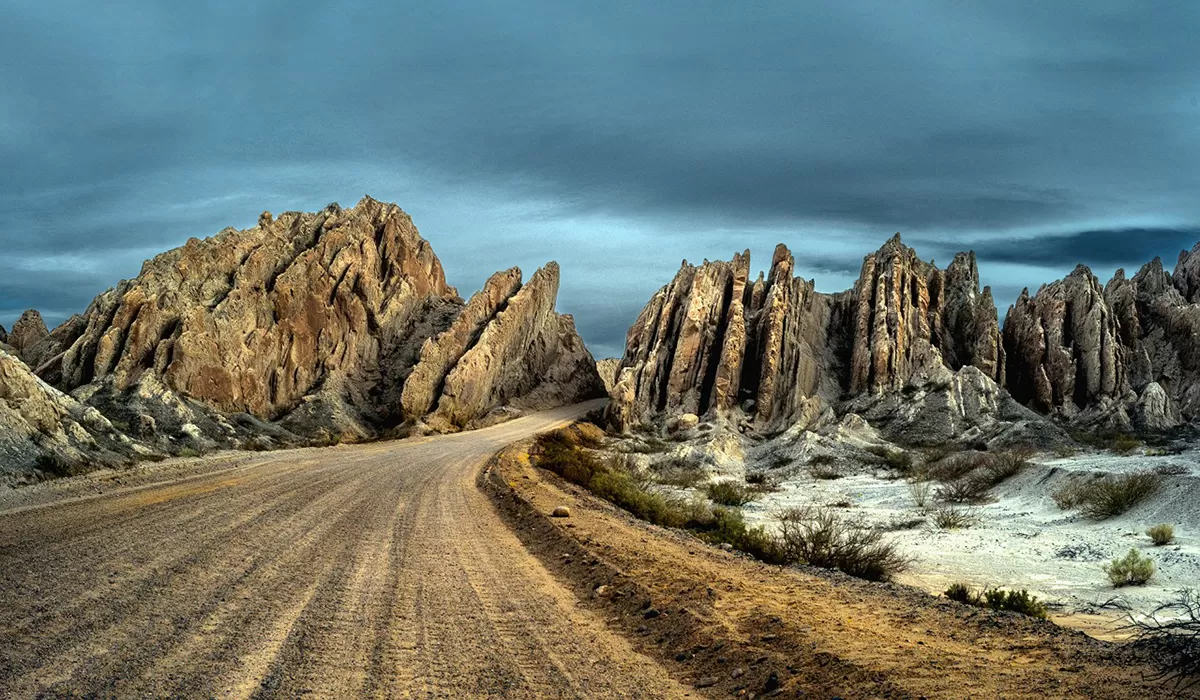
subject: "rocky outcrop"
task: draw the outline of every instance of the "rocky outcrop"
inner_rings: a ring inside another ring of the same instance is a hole
[[[1104,290],[1089,269],[1081,265],[1064,279],[1044,286],[1032,298],[1025,289],[1005,318],[1004,339],[1008,360],[1008,388],[1016,399],[1042,412],[1059,410],[1072,415],[1101,399],[1123,393],[1127,386],[1124,361],[1118,341],[1119,330],[1115,316],[1106,302]]]
[[[139,276],[98,297],[86,313],[87,329],[62,358],[62,384],[68,389],[110,377],[117,390],[128,389],[149,372],[161,378],[165,386],[227,413],[246,412],[264,418],[278,418],[297,407],[302,399],[333,377],[350,377],[365,366],[378,365],[410,341],[410,329],[430,313],[431,305],[457,303],[457,293],[446,284],[440,263],[407,215],[396,206],[366,198],[347,211],[334,204],[315,214],[289,212],[276,219],[265,212],[256,227],[241,232],[230,228],[206,240],[193,240],[146,263]]]
[[[19,358],[0,349],[0,483],[19,483],[32,475],[62,476],[70,473],[126,460],[141,447],[119,431],[98,411],[51,387],[37,377]]]
[[[421,419],[435,408],[447,377],[461,359],[479,340],[486,327],[521,287],[521,271],[516,267],[491,276],[480,291],[473,295],[448,330],[427,340],[423,345],[418,363],[404,384],[401,402],[405,418],[411,420]]]
[[[603,395],[603,385],[570,317],[555,313],[559,268],[551,262],[523,286],[518,268],[496,274],[466,305],[444,278],[441,263],[401,208],[366,197],[350,210],[334,204],[316,213],[263,214],[254,228],[227,229],[206,240],[194,239],[145,263],[139,275],[98,296],[86,312],[49,333],[36,311],[26,312],[12,334],[17,350],[45,381],[106,413],[145,443],[163,451],[256,445],[288,445],[306,441],[371,438],[406,422],[446,431],[475,426],[530,409],[556,406]]]
[[[29,352],[50,335],[49,331],[42,317],[38,311],[31,309],[24,312],[14,325],[5,342],[16,350],[23,361]],[[36,363],[27,362],[26,364],[32,365]]]
[[[837,295],[816,293],[813,282],[794,277],[795,259],[783,244],[776,248],[768,275],[749,282],[749,251],[728,262],[707,262],[698,267],[684,263],[672,283],[658,291],[630,329],[609,411],[610,422],[621,428],[648,421],[661,414],[718,414],[739,408],[752,417],[755,428],[769,431],[814,419],[843,395],[880,394],[931,382],[946,371],[972,366],[994,382],[1003,382],[1005,361],[994,303],[989,288],[980,289],[974,254],[960,254],[946,271],[922,260],[896,236],[877,252],[866,257],[855,288]]]
[[[426,346],[432,352],[422,355],[422,365],[428,360],[433,370],[426,374],[420,364],[414,373],[434,377],[450,365],[444,360],[460,347],[466,348],[442,380],[435,410],[424,419],[427,424],[440,430],[472,427],[490,422],[492,411],[505,407],[519,410],[547,408],[604,396],[604,386],[596,370],[596,364],[576,332],[572,317],[554,312],[559,282],[559,266],[552,262],[536,272],[529,281],[500,305],[485,298],[477,306],[481,311],[495,307],[497,311],[481,329],[476,340],[468,348],[460,343],[453,327]],[[520,271],[515,269],[503,274],[493,289],[485,289],[482,294],[511,288],[513,272],[519,282]],[[423,382],[419,394],[424,398],[427,382]]]
[[[596,365],[598,373],[605,386],[606,393],[611,394],[615,386],[621,363],[621,358],[606,358],[597,361]]]
[[[1167,431],[1200,417],[1200,346],[1194,340],[1200,336],[1200,306],[1196,302],[1200,272],[1200,252],[1184,250],[1173,274],[1165,270],[1159,257],[1144,265],[1132,279],[1119,269],[1102,290],[1092,272],[1082,265],[1064,279],[1045,286],[1032,297],[1025,291],[1009,311],[1004,332],[1010,367],[1008,387],[1013,396],[1040,411],[1057,414],[1080,424],[1123,430]]]

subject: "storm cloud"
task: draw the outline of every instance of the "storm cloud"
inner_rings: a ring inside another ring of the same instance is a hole
[[[496,269],[560,260],[564,274],[560,301],[597,355],[616,354],[640,306],[686,259],[723,258],[748,247],[760,268],[780,240],[796,251],[800,270],[829,292],[848,286],[865,255],[897,230],[928,259],[973,247],[1002,307],[1024,286],[1034,287],[1086,262],[1102,275],[1162,255],[1167,261],[1200,238],[1200,57],[1200,9],[1190,3],[898,3],[690,2],[626,3],[356,3],[353,9],[312,2],[104,3],[0,1],[0,213],[0,322],[7,326],[25,307],[39,307],[52,322],[84,308],[93,295],[138,271],[141,260],[193,237],[253,224],[261,210],[316,209],[334,200],[349,206],[365,193],[398,203],[411,214],[465,296]]]

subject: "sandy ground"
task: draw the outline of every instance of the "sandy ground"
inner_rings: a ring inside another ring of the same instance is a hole
[[[1176,597],[1175,592],[1184,587],[1200,588],[1200,450],[1179,455],[1155,457],[1090,454],[1060,459],[1036,459],[1032,468],[994,489],[994,503],[966,508],[978,521],[967,529],[941,530],[933,526],[917,506],[906,482],[859,474],[835,480],[815,480],[802,469],[781,484],[781,489],[746,507],[747,520],[770,526],[778,509],[807,504],[850,504],[845,513],[862,522],[886,525],[922,518],[926,522],[893,535],[915,564],[901,580],[938,594],[956,580],[983,587],[1025,588],[1051,604],[1057,620],[1103,637],[1122,638],[1123,615],[1104,605],[1116,598],[1143,613]],[[1124,515],[1098,522],[1059,508],[1049,493],[1072,472],[1124,473],[1168,465],[1183,466],[1189,473],[1165,477],[1160,492]],[[1133,547],[1155,559],[1159,572],[1148,585],[1114,589],[1107,580],[1101,566]],[[1175,525],[1176,543],[1156,548],[1144,533],[1148,525],[1167,523]]]
[[[1153,669],[1140,663],[1126,646],[1103,642],[1047,622],[1009,613],[993,613],[938,599],[910,586],[868,583],[823,570],[768,566],[704,544],[689,535],[646,524],[543,471],[530,467],[528,459],[516,454],[493,465],[492,491],[528,548],[564,581],[573,582],[580,597],[591,591],[590,606],[635,639],[637,650],[685,673],[723,697],[754,697],[775,686],[783,697],[828,698],[1007,698],[1138,698],[1195,697],[1145,678]],[[569,520],[546,517],[558,504],[572,507]]]
[[[475,482],[479,469],[498,448],[591,409],[585,405],[532,416],[481,431],[439,438],[201,460],[129,474],[125,481],[108,474],[6,496],[0,510],[0,697],[517,697],[683,697],[696,694],[589,611],[508,530]]]

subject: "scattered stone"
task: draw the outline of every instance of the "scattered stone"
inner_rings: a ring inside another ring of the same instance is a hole
[[[557,518],[569,518],[571,514],[569,508],[565,506],[557,506],[552,512],[552,517]]]
[[[714,686],[718,683],[720,679],[714,676],[707,676],[699,679],[696,684],[696,687],[701,688],[705,688]]]

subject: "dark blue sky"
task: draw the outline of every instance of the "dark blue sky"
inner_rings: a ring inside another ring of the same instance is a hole
[[[493,271],[518,263],[527,273],[551,258],[564,266],[559,308],[573,314],[596,356],[618,354],[625,329],[650,294],[671,278],[681,259],[725,258],[749,246],[758,269],[779,240],[796,250],[800,270],[829,292],[849,287],[863,257],[897,230],[926,257],[946,262],[957,249],[974,247],[1003,307],[1026,285],[1036,287],[1087,261],[1105,278],[1118,266],[1134,267],[1158,253],[1168,260],[1200,238],[1200,6],[1189,2],[860,2],[356,3],[354,10],[313,2],[0,2],[0,323],[8,327],[25,307],[39,307],[52,323],[83,309],[94,294],[137,272],[142,260],[193,237],[253,225],[259,212],[353,204],[364,193],[401,204],[413,217],[466,297]]]

